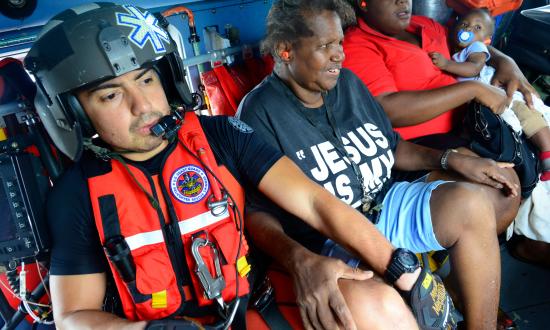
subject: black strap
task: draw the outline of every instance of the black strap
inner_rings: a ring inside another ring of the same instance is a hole
[[[274,299],[273,299],[260,310],[259,308],[258,311],[262,318],[267,324],[270,329],[281,330],[291,330],[293,329],[286,319],[283,316],[281,312],[277,306]]]
[[[113,194],[108,195],[100,196],[98,199],[100,211],[103,227],[104,236],[106,239],[112,237],[121,236],[120,223],[118,215],[115,198]]]
[[[235,330],[245,330],[247,329],[246,318],[247,306],[248,308],[249,295],[248,295],[237,298],[240,300],[239,305],[237,308],[237,311],[231,325],[231,328]]]
[[[265,275],[261,283],[254,291],[252,295],[252,305],[258,312],[262,318],[267,324],[270,329],[292,330],[293,328],[283,316],[275,301],[274,294],[274,289],[268,276]]]
[[[98,199],[105,240],[107,240],[112,237],[121,236],[120,223],[117,210],[115,197],[112,193],[108,195],[100,196]],[[142,294],[138,289],[135,281],[126,283],[127,287],[135,303],[143,303],[150,300],[152,296],[151,294]]]
[[[130,292],[135,304],[143,303],[151,300],[152,298],[152,294],[142,294],[137,287],[136,283],[137,282],[133,281],[126,284],[129,291]]]

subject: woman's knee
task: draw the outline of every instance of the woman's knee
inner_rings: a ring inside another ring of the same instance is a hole
[[[521,199],[520,195],[512,196],[507,192],[502,191],[486,185],[480,185],[478,186],[484,190],[487,199],[492,203],[495,215],[498,233],[502,233],[510,224],[514,219],[518,211]],[[520,187],[520,182],[517,174],[515,170],[509,167],[502,172],[508,181]],[[477,156],[474,152],[466,148],[459,148],[458,151],[466,155]],[[454,178],[450,177],[461,182],[461,178]],[[445,178],[445,175],[439,175],[439,177]],[[438,178],[438,175],[433,177]]]
[[[486,233],[496,234],[496,224],[494,206],[482,185],[463,182],[454,182],[439,186],[432,194],[430,204],[434,231],[441,245],[445,247],[451,247],[460,235],[466,232],[474,232],[478,234]]]
[[[390,328],[401,329],[417,329],[415,320],[408,307],[396,290],[383,282],[376,280],[358,281],[340,280],[340,287],[356,323],[358,329],[386,329]]]

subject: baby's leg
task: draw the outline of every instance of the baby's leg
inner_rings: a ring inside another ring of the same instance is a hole
[[[550,152],[550,130],[548,126],[546,126],[531,137],[530,140],[538,147],[541,152]],[[550,168],[546,169],[550,171]]]
[[[515,113],[511,108],[512,107],[509,107],[505,109],[505,110],[500,116],[517,134],[521,135],[523,131],[522,128],[520,121]]]
[[[550,125],[550,107],[545,104],[537,95],[533,94],[531,94],[533,102],[533,109],[542,114],[548,124]],[[522,93],[518,91],[516,91],[513,95],[513,101],[518,101],[524,103],[525,103],[525,100]]]
[[[517,117],[526,136],[530,139],[535,137],[539,132],[545,128],[548,130],[548,125],[543,116],[540,112],[532,110],[522,101],[513,101],[511,108]],[[545,144],[542,140],[543,145],[539,145],[534,139],[533,141],[541,151],[550,151],[550,140],[545,143],[549,143],[546,149],[541,147]]]
[[[541,176],[542,181],[550,180],[550,129],[546,121],[540,112],[529,109],[524,102],[514,101],[512,105],[512,109],[518,118],[525,134],[541,152],[540,156],[543,167],[543,172]]]

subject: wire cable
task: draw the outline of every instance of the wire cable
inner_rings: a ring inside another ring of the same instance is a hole
[[[233,220],[237,226],[236,228],[239,233],[239,240],[237,252],[234,263],[235,267],[235,276],[236,280],[235,287],[235,297],[236,301],[228,317],[225,325],[224,330],[227,330],[230,326],[235,316],[237,309],[239,305],[239,276],[237,265],[238,260],[241,253],[244,234],[243,233],[243,222],[242,215],[235,200],[229,191],[218,177],[211,168],[204,163],[201,158],[189,149],[178,137],[178,143],[188,152],[196,159],[200,162],[200,163],[212,176],[222,187],[227,194],[228,198],[232,204],[232,208],[237,217],[237,221]]]

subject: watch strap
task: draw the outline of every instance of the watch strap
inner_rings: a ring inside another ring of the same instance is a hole
[[[385,273],[385,277],[388,282],[393,285],[399,278],[404,272],[404,268],[400,267],[401,266],[396,263],[398,262],[394,262],[394,258],[392,258],[392,260],[389,265]]]

